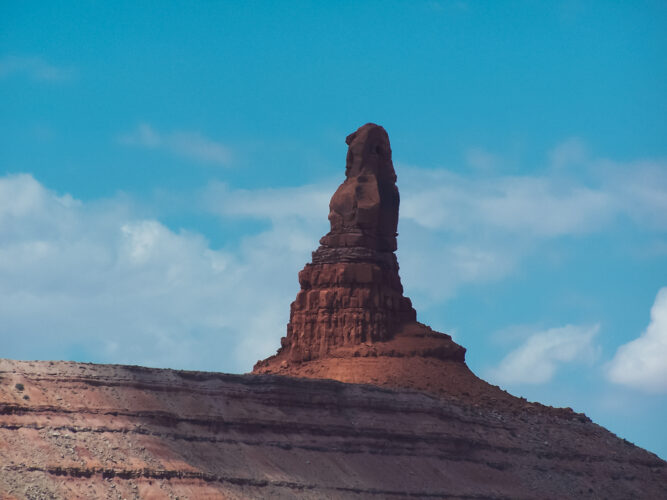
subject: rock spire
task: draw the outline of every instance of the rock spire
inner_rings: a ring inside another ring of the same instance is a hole
[[[417,319],[409,299],[404,297],[395,254],[399,203],[399,196],[387,133],[382,127],[368,123],[346,138],[348,149],[345,180],[331,197],[329,219],[332,230],[320,240],[321,246],[313,253],[312,260],[299,274],[301,289],[292,305],[287,335],[282,344],[291,361],[305,361],[327,355],[334,347],[387,340],[393,336],[397,325]]]
[[[398,212],[400,201],[388,135],[383,127],[368,122],[346,138],[348,149],[344,181],[331,197],[329,218],[331,229],[320,241],[320,245],[299,275],[300,290],[291,306],[287,335],[281,339],[281,346],[277,354],[256,364],[254,373],[282,373],[304,376],[304,366],[313,367],[313,362],[347,358],[370,357],[425,357],[464,363],[465,349],[454,343],[448,335],[438,333],[416,322],[416,313],[409,298],[404,296],[396,257]],[[342,379],[331,374],[318,372],[314,375]]]

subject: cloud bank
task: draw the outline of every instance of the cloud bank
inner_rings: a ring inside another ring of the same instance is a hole
[[[592,341],[599,332],[599,325],[586,326],[567,325],[563,327],[549,329],[532,335],[517,348],[509,353],[491,373],[492,378],[497,382],[505,384],[542,384],[550,381],[556,373],[560,365],[568,363],[591,361],[595,358],[597,350]]]
[[[612,230],[618,225],[629,223],[655,233],[667,230],[667,161],[659,160],[634,162],[623,164],[588,157],[582,142],[571,138],[551,151],[549,164],[539,175],[504,175],[497,173],[479,173],[476,165],[471,165],[474,171],[465,175],[442,169],[426,169],[400,165],[401,217],[399,224],[399,254],[405,283],[411,294],[425,306],[453,297],[462,287],[502,279],[515,271],[525,257],[540,251],[549,242],[565,237],[579,238]],[[569,168],[577,168],[577,174],[570,173]]]
[[[667,393],[667,286],[659,290],[650,312],[650,323],[644,332],[636,339],[620,347],[609,365],[607,374],[610,381],[648,392],[661,393]]]
[[[72,359],[169,367],[234,371],[250,370],[253,362],[274,352],[285,329],[291,301],[298,287],[296,275],[315,243],[297,227],[282,228],[281,223],[261,234],[245,237],[237,250],[212,250],[203,236],[185,231],[173,231],[156,220],[139,218],[126,200],[112,200],[96,203],[83,203],[67,195],[61,196],[47,189],[28,174],[0,177],[0,336],[3,340],[3,355],[15,358]],[[280,265],[276,266],[276,255],[280,255]]]

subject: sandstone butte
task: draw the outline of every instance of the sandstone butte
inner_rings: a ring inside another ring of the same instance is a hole
[[[252,374],[238,375],[64,362],[0,360],[0,498],[5,499],[247,499],[382,499],[433,498],[474,499],[667,499],[667,463],[655,455],[619,438],[572,409],[552,408],[515,397],[476,377],[465,364],[465,350],[449,337],[417,322],[411,301],[403,295],[395,254],[399,199],[388,136],[382,127],[368,123],[348,137],[346,178],[331,199],[329,219],[332,227],[299,275],[301,289],[291,307],[287,332],[276,355],[257,363]]]

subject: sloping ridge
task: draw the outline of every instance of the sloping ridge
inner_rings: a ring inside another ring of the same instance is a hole
[[[0,361],[0,499],[191,498],[464,498],[468,499],[587,498],[667,498],[667,464],[654,455],[620,439],[579,413],[523,402],[523,407],[467,403],[453,397],[330,381],[274,376],[235,375],[61,362]]]

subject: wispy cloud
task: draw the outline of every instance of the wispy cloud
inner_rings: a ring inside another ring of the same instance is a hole
[[[454,296],[461,286],[498,280],[512,273],[526,257],[544,250],[549,243],[565,237],[582,238],[612,230],[617,225],[630,223],[650,232],[663,231],[667,226],[667,160],[648,160],[620,163],[593,157],[580,139],[569,139],[549,152],[549,163],[539,174],[523,175],[505,175],[495,170],[474,171],[464,175],[443,169],[427,169],[402,165],[398,166],[401,195],[401,210],[399,248],[402,272],[408,290],[422,307]],[[483,156],[481,167],[488,167]],[[434,271],[440,279],[432,279]]]
[[[164,150],[180,156],[196,160],[201,162],[225,166],[229,164],[232,155],[228,147],[195,131],[180,131],[160,132],[146,122],[138,125],[136,129],[119,137],[119,142],[126,145],[149,149]]]
[[[55,82],[62,82],[70,80],[74,77],[75,71],[71,68],[60,67],[50,63],[39,57],[27,57],[8,55],[0,58],[0,78],[6,78],[15,75],[21,75],[36,81]]]
[[[588,149],[584,141],[577,137],[572,137],[560,143],[549,152],[549,157],[551,166],[558,169],[575,165],[579,165],[590,159]]]
[[[471,229],[519,234],[529,237],[553,237],[596,230],[608,221],[615,211],[612,194],[601,189],[594,189],[573,182],[565,183],[559,179],[546,176],[494,176],[481,179],[463,176],[444,170],[425,170],[407,167],[402,170],[403,192],[416,196],[403,196],[402,216],[430,229],[465,232]]]
[[[202,194],[202,201],[208,211],[227,217],[232,216],[266,219],[275,221],[294,217],[306,220],[326,221],[326,216],[328,212],[328,204],[336,182],[324,183],[316,185],[309,185],[294,187],[255,189],[257,190],[237,189],[232,189],[224,183],[216,182],[210,183]]]
[[[483,172],[490,172],[497,168],[500,162],[497,156],[481,148],[470,148],[465,153],[465,157],[467,164],[473,168]]]
[[[432,230],[465,233],[474,227],[474,232],[486,234],[490,232],[518,235],[523,238],[544,239],[602,231],[620,217],[629,217],[639,225],[667,226],[667,161],[663,159],[620,163],[590,156],[584,142],[575,138],[559,144],[549,154],[550,162],[540,175],[503,175],[486,172],[482,175],[460,175],[444,169],[424,169],[408,166],[400,166],[400,180],[402,196],[401,216]],[[500,160],[479,150],[471,156],[483,169]],[[563,169],[569,166],[577,166],[576,174]]]
[[[612,382],[628,386],[648,392],[667,393],[667,287],[663,287],[659,291],[650,312],[650,322],[646,330],[636,339],[621,346],[608,366],[607,376]]]
[[[567,325],[563,327],[549,329],[533,334],[522,344],[506,356],[495,369],[491,370],[490,374],[494,381],[505,384],[542,384],[551,380],[561,364],[594,360],[598,352],[592,341],[599,331],[599,325],[586,326]]]

